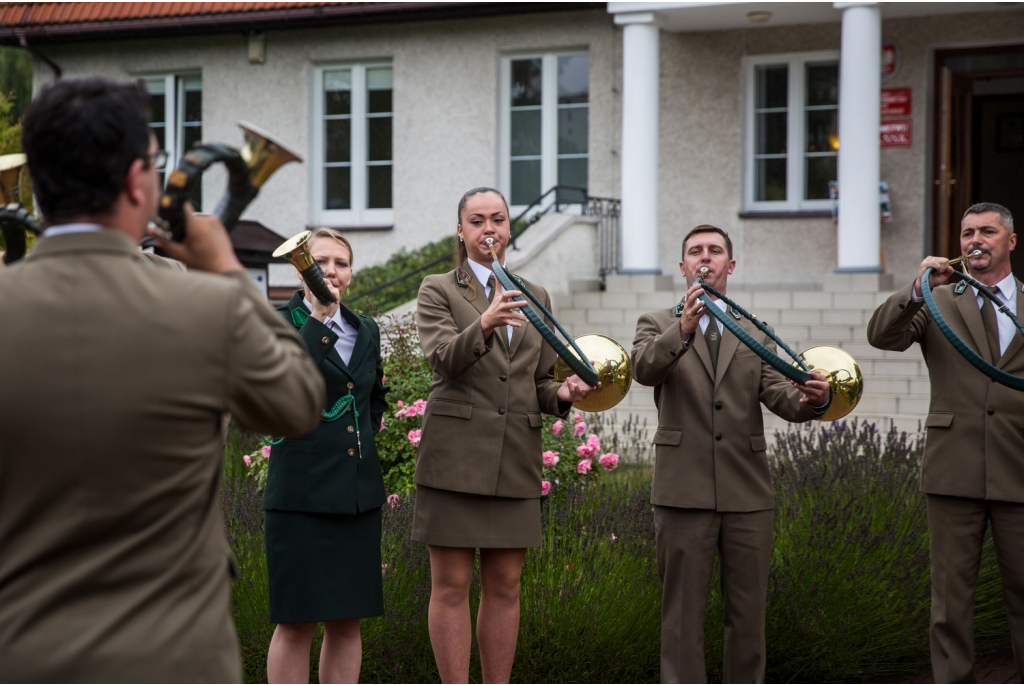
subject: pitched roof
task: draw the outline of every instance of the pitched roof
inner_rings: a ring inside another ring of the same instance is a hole
[[[380,22],[414,21],[604,7],[604,3],[420,2],[30,2],[12,3],[0,2],[0,44],[18,44],[23,37],[32,44],[206,33],[242,32]]]

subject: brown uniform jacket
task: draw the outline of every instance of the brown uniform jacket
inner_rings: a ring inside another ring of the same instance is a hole
[[[542,412],[565,417],[571,405],[557,400],[558,383],[552,375],[556,354],[533,326],[527,323],[514,330],[510,346],[503,325],[484,340],[479,318],[489,305],[482,286],[467,268],[459,284],[455,271],[426,277],[420,287],[417,305],[417,323],[420,343],[433,372],[418,452],[414,480],[419,485],[459,492],[517,498],[539,498],[541,493],[542,455],[541,438]],[[542,288],[525,280],[527,288],[550,310],[550,297]]]
[[[717,373],[712,378],[712,365],[706,341],[697,328],[691,348],[683,347],[675,308],[653,311],[639,318],[631,356],[637,382],[653,387],[660,423],[654,437],[656,459],[651,501],[654,505],[715,510],[721,512],[747,512],[774,508],[774,504],[760,402],[786,420],[805,423],[820,414],[799,399],[802,394],[785,378],[725,329],[720,345]],[[739,325],[774,352],[775,343],[744,318]]]
[[[324,382],[295,333],[269,306],[242,271],[225,277],[150,266],[125,234],[108,230],[43,238],[25,260],[0,271],[0,681],[85,681],[240,682],[240,658],[230,610],[229,554],[220,502],[224,431],[229,412],[242,428],[273,434],[300,434],[317,425],[324,400]]]
[[[924,304],[912,302],[912,283],[895,293],[875,311],[868,325],[868,339],[871,345],[882,349],[904,351],[916,342],[920,344],[931,382],[931,400],[926,425],[926,438],[920,490],[933,494],[1024,503],[1024,393],[994,382],[974,367],[956,351],[934,323]],[[959,295],[952,284],[933,288],[933,294],[940,311],[960,338],[991,362],[984,326],[973,288],[968,287]],[[1024,339],[1018,331],[995,366],[1010,374],[1024,377]],[[1017,280],[1017,318],[1024,318],[1024,296]]]

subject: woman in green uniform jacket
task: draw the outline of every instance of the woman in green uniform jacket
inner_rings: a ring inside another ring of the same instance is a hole
[[[267,485],[263,500],[271,621],[277,623],[268,654],[269,682],[307,682],[310,649],[316,623],[324,622],[324,638],[319,667],[320,682],[357,682],[361,663],[360,618],[384,614],[381,563],[381,508],[387,498],[374,440],[386,408],[379,330],[372,318],[356,315],[340,304],[327,306],[316,300],[305,285],[278,311],[296,327],[325,380],[327,392],[320,425],[303,437],[283,440],[272,447]],[[310,239],[310,250],[339,300],[351,279],[352,249],[345,237],[333,229],[318,228]]]

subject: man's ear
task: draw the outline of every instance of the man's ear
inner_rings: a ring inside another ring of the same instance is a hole
[[[1008,250],[1012,252],[1015,248],[1017,240],[1017,235],[1015,232],[1010,234],[1009,241],[1009,246]]]
[[[737,263],[735,259],[730,259],[729,261],[729,265],[728,274],[730,275],[734,272]]]
[[[128,200],[132,205],[137,206],[143,205],[146,201],[146,197],[143,180],[143,175],[147,170],[145,167],[146,161],[140,158],[132,162],[126,175],[124,185],[124,191]]]

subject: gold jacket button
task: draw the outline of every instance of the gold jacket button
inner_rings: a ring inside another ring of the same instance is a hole
[[[349,382],[348,384],[347,382],[347,388],[350,390],[354,389],[354,387],[355,387],[353,382]]]
[[[350,425],[350,426],[347,427],[347,431],[348,433],[352,433],[355,431],[354,427]]]
[[[329,344],[329,337],[325,336],[322,339],[322,343],[327,344]]]
[[[348,456],[354,456],[355,454],[355,450],[351,448],[347,451]]]

